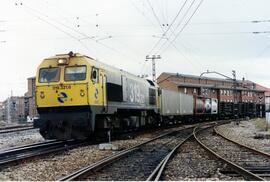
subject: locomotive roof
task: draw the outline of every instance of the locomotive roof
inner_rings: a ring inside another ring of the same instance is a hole
[[[142,78],[138,76],[123,70],[110,65],[106,64],[95,59],[86,55],[84,55],[77,53],[73,53],[71,52],[67,54],[58,54],[54,56],[47,58],[44,60],[57,59],[63,58],[78,57],[87,58],[87,61],[92,63],[92,64],[96,66],[112,72],[117,73],[121,72],[120,73],[125,75],[129,77],[131,77],[137,80],[146,81],[148,83],[153,81]],[[153,82],[153,83],[156,87],[158,86],[157,84]]]

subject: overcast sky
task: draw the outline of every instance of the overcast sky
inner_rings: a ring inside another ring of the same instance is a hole
[[[87,0],[1,0],[0,13],[0,52],[1,56],[0,87],[0,102],[10,96],[12,91],[14,95],[23,95],[27,90],[27,78],[35,76],[36,68],[44,58],[60,53],[77,52],[90,56],[110,65],[123,69],[137,75],[146,74],[151,75],[151,62],[145,62],[145,55],[161,54],[162,59],[157,61],[157,74],[164,72],[174,72],[199,75],[202,71],[210,70],[217,71],[230,76],[232,69],[236,70],[237,79],[245,78],[265,86],[270,87],[269,75],[270,63],[269,59],[270,53],[270,19],[270,0],[205,0],[200,4],[202,0]]]

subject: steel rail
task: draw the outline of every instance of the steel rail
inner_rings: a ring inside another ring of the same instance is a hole
[[[168,162],[179,148],[190,139],[193,137],[193,133],[191,133],[191,134],[187,136],[184,140],[178,143],[167,156],[164,157],[164,158],[159,164],[156,168],[151,174],[146,181],[159,181],[163,172],[164,172],[166,166]],[[217,125],[217,123],[209,123],[210,125],[209,127],[208,124],[204,125],[203,126],[207,128],[212,127],[212,125]]]
[[[34,125],[20,125],[16,126],[11,126],[0,128],[0,134],[2,134],[16,132],[28,130],[35,129],[33,126]]]
[[[208,128],[200,129],[197,127],[195,127],[193,131],[193,134],[196,141],[207,151],[214,156],[230,166],[239,174],[243,176],[246,180],[259,181],[264,181],[264,179],[257,175],[251,172],[236,164],[224,158],[218,154],[208,147],[201,141],[198,138],[196,134],[199,132],[200,132]]]
[[[40,142],[37,143],[26,145],[10,148],[4,149],[0,151],[0,158],[4,156],[11,155],[15,153],[19,153],[23,151],[30,150],[31,148],[31,150],[42,147],[46,147],[51,145],[63,143],[65,141],[56,141],[58,140],[54,141]]]
[[[0,127],[0,131],[5,130],[13,129],[22,128],[29,127],[33,127],[32,123],[31,125],[22,125],[12,126],[4,127]]]
[[[223,138],[229,141],[242,147],[252,151],[253,152],[257,153],[259,154],[270,158],[270,154],[265,152],[251,147],[238,142],[227,137],[223,134],[219,132],[217,128],[215,126],[214,128],[214,132]]]
[[[164,157],[164,158],[159,164],[156,168],[151,174],[146,181],[159,181],[162,174],[168,162],[171,158],[177,149],[180,147],[194,135],[192,134],[189,135],[189,136],[184,139],[185,140],[177,144],[169,154]]]
[[[37,142],[32,144],[28,144],[17,146],[16,146],[9,148],[0,149],[0,156],[1,154],[1,153],[14,150],[27,147],[41,145],[39,144],[44,144],[54,142],[57,140],[49,140],[47,141]]]
[[[21,127],[10,129],[4,129],[0,130],[0,134],[4,134],[9,133],[16,132],[30,130],[35,129],[37,129],[31,126],[26,126],[28,127]]]
[[[164,134],[158,136],[154,138],[142,143],[129,148],[124,150],[120,152],[107,157],[90,165],[83,168],[75,172],[60,179],[58,180],[61,181],[74,181],[82,179],[83,177],[92,172],[94,172],[120,159],[137,150],[142,146],[149,143],[174,133],[178,133],[180,131],[192,128],[195,126],[191,126],[189,127],[184,127],[180,129],[168,132]]]
[[[83,145],[84,144],[89,143],[84,141],[80,142],[76,141],[53,141],[49,142],[46,142],[38,144],[30,144],[29,146],[25,145],[24,147],[20,147],[4,151],[0,153],[0,163],[1,167],[8,164],[29,158],[38,156],[50,153],[57,152],[68,149]]]

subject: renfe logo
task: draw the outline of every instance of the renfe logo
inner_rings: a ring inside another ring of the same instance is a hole
[[[64,92],[60,92],[60,93],[57,99],[59,101],[57,102],[64,103],[65,100],[63,99],[66,99],[68,97],[66,93]]]

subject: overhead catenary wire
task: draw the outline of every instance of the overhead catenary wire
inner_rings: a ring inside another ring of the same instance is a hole
[[[187,2],[187,0],[182,5],[180,9],[176,15],[172,22],[166,31],[164,31],[163,27],[160,22],[159,18],[157,16],[150,2],[148,0],[150,7],[151,5],[151,7],[153,14],[157,21],[163,33],[163,35],[161,36],[159,40],[154,47],[156,47],[161,41],[161,40],[165,38],[168,41],[169,40],[166,35],[166,33],[170,30],[172,26],[175,22],[177,19],[177,18],[180,14]],[[194,66],[190,61],[184,54],[180,52],[178,48],[174,45],[175,48],[179,54],[181,54],[187,61],[191,63],[192,66]],[[178,25],[179,27],[179,25],[183,20],[183,18],[184,18],[191,7],[195,1],[195,0],[191,3],[191,5],[188,9],[188,10],[185,14]],[[145,67],[145,64],[144,64],[141,70],[142,73],[144,67]]]
[[[91,40],[95,42],[112,51],[119,53],[119,51],[118,51],[114,48],[109,46],[94,39],[93,36],[90,36],[80,31],[75,29],[75,28],[68,26],[65,24],[61,22],[54,20],[50,20],[53,21],[74,32],[82,36],[86,39]],[[24,6],[33,11],[34,11],[39,14],[48,18],[49,19],[51,18],[47,15],[35,9],[25,5],[25,4],[24,2]],[[79,39],[78,41],[81,43],[82,41]],[[85,44],[83,44],[85,48]]]
[[[133,1],[134,0],[129,0],[131,1],[131,5],[142,15],[143,15],[144,18],[152,24],[150,25],[154,25],[155,27],[155,25],[150,18],[145,15],[143,11],[142,11],[137,7]]]
[[[98,38],[97,34],[96,32],[96,36],[89,36],[86,34],[74,28],[70,27],[68,28],[70,28],[76,32],[86,37],[78,39],[82,42],[82,40],[89,40],[87,39],[93,40],[97,43],[100,44],[108,49],[109,49],[114,52],[120,54],[124,57],[131,57],[127,55],[126,54],[121,52],[116,49],[105,44],[99,41],[103,41],[103,40],[115,38],[114,36],[110,35],[108,34],[110,33],[105,32],[107,35],[103,37]],[[94,24],[97,29],[99,33],[100,30],[104,32],[100,27],[101,27],[98,22],[98,15],[100,15],[96,13],[95,15],[96,17],[96,22]],[[83,21],[87,23],[89,23],[89,21],[84,18],[79,18],[81,17],[77,16],[77,19],[81,19]],[[87,47],[87,45],[83,43],[80,43],[85,47]],[[64,10],[61,11],[64,11],[70,15],[71,15],[70,13]],[[131,58],[132,59],[136,62],[139,62],[135,59]],[[53,7],[57,9],[59,8],[57,7]],[[70,22],[72,23],[71,20]],[[135,53],[134,55],[136,55]],[[61,7],[60,8],[61,10]]]
[[[162,50],[162,53],[166,51],[174,42],[179,36],[183,31],[193,17],[198,10],[201,5],[202,4],[204,0],[201,0],[196,8],[192,14],[181,29],[176,35],[175,37],[169,44],[166,48]]]
[[[187,0],[185,0],[185,1],[181,6],[179,10],[176,15],[172,21],[169,25],[169,26],[165,32],[163,34],[164,37],[173,25],[182,11],[185,6],[187,2]],[[162,36],[153,47],[150,51],[149,54],[151,54],[154,49],[159,45],[162,40]]]
[[[96,43],[101,45],[106,48],[119,54],[123,54],[122,53],[114,48],[107,45],[98,41],[99,40],[94,40],[93,37],[90,36],[71,27],[66,25],[61,22],[54,20],[50,20],[57,23],[61,25],[66,28],[71,30],[76,33],[82,36],[88,40],[88,39],[94,41]],[[39,15],[38,17],[40,20],[41,18],[44,23],[45,22],[50,25],[71,37],[72,38],[76,40],[85,48],[90,51],[90,49],[77,37],[66,31],[65,31],[54,24],[46,20],[44,19],[46,18],[42,18]],[[47,15],[35,9],[25,5],[25,3],[24,2],[24,7],[37,13],[49,19],[51,19]],[[37,15],[33,14],[31,15],[35,15],[35,16]]]
[[[158,40],[161,40],[165,38],[167,42],[169,39],[168,37],[167,39],[166,33],[171,29],[173,24],[176,20],[180,13],[186,4],[187,2],[186,0],[176,15],[172,23],[169,28],[165,31],[164,30],[162,26],[162,25],[159,24],[160,27],[163,33],[163,36]],[[194,64],[191,62],[192,61],[188,59],[187,56],[185,56],[173,43],[173,45],[178,53],[182,55],[194,68]],[[193,1],[184,15],[184,16],[178,24],[177,28],[179,26],[191,8],[195,1],[196,0],[193,0]],[[156,19],[159,23],[159,19],[157,18]],[[153,13],[155,16],[155,13],[153,9]],[[173,30],[172,33],[174,35],[175,35]],[[144,68],[143,66],[142,70]],[[145,67],[145,64],[144,65]]]
[[[180,55],[184,57],[186,61],[190,63],[196,70],[197,71],[201,72],[200,67],[197,65],[192,63],[192,61],[184,54],[180,51],[178,47],[177,48],[175,44],[173,44],[173,46]]]
[[[168,41],[169,43],[172,36],[176,36],[175,32],[182,24],[190,11],[195,2],[195,0],[193,0],[189,5],[183,16],[181,18],[177,25],[174,29],[175,29],[175,31],[171,31],[171,33],[168,37],[168,40],[163,42],[163,43],[156,52],[160,52],[160,51],[167,43]]]
[[[162,6],[162,5],[159,0],[158,0],[156,4],[157,4],[157,6],[158,10],[162,13],[160,13],[162,16],[162,22],[163,20],[162,26],[168,26],[168,21],[165,16],[164,10],[165,6]]]
[[[90,50],[87,46],[80,41],[77,37],[66,31],[57,26],[49,21],[48,21],[45,19],[37,15],[30,11],[27,11],[27,12],[41,21],[51,26],[61,32],[65,34],[71,38],[79,42],[82,46],[88,50]]]
[[[40,15],[47,18],[48,19],[54,22],[55,22],[60,25],[78,34],[79,35],[85,37],[83,38],[88,38],[94,40],[92,41],[96,41],[92,38],[90,38],[92,37],[88,35],[79,31],[74,28],[69,26],[64,23],[63,23],[60,21],[51,19],[49,16],[44,13],[29,6],[24,3],[23,6],[24,7],[34,12],[35,12]]]

